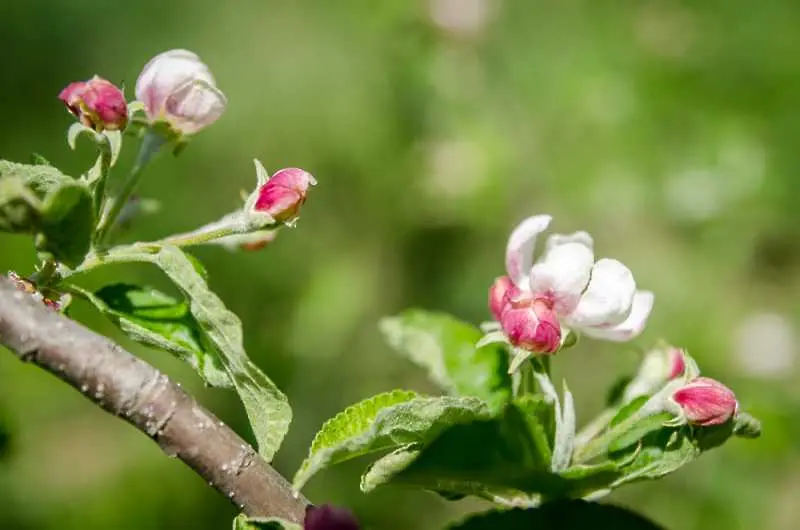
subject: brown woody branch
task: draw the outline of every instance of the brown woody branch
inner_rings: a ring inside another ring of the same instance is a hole
[[[246,442],[210,412],[204,408],[167,376],[118,345],[54,311],[47,308],[30,295],[19,290],[7,279],[0,275],[0,341],[22,360],[42,367],[80,391],[86,397],[110,413],[122,418],[150,437],[169,455],[178,457],[211,485],[247,514],[253,516],[274,516],[298,523],[302,522],[308,502],[304,497],[295,498],[290,484]]]

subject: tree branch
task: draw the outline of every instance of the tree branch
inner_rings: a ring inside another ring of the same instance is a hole
[[[146,434],[158,444],[166,454],[178,457],[211,485],[247,514],[253,516],[274,516],[298,523],[302,522],[308,502],[304,497],[295,498],[290,484],[238,435],[198,403],[169,378],[147,363],[127,352],[118,345],[54,311],[18,289],[4,277],[0,276],[0,341],[22,360],[40,366],[80,391],[85,396],[108,412],[124,419]]]

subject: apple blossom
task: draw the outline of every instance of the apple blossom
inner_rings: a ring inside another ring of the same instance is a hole
[[[533,262],[533,252],[537,236],[546,230],[552,219],[549,215],[538,215],[527,218],[514,229],[507,244],[506,263],[508,279],[497,279],[490,292],[491,309],[511,343],[518,347],[524,344],[515,341],[515,336],[536,337],[551,333],[549,328],[564,326],[581,332],[590,337],[620,342],[629,340],[639,335],[643,329],[651,311],[654,298],[652,292],[637,290],[631,271],[619,261],[606,258],[595,261],[591,236],[585,232],[578,232],[568,235],[551,235],[546,242],[545,251],[537,262]],[[516,311],[526,306],[538,318],[527,318],[533,329],[524,334],[519,333],[520,318],[505,317],[512,306]],[[538,327],[543,321],[548,329],[539,332]],[[537,341],[527,341],[526,346],[536,343],[542,345]],[[549,352],[544,349],[531,349],[536,352]]]
[[[175,49],[160,54],[153,58],[145,65],[136,82],[136,98],[144,104],[145,113],[151,122],[167,122],[173,130],[185,135],[194,134],[216,121],[224,111],[226,106],[226,97],[216,86],[215,80],[208,67],[191,51],[180,49]]]

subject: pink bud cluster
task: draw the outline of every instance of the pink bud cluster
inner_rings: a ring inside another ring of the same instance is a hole
[[[493,315],[500,324],[509,341],[513,345],[535,353],[552,354],[558,350],[561,340],[561,328],[554,310],[552,301],[544,296],[532,296],[516,287],[508,276],[503,276],[496,279],[489,292],[489,305]]]
[[[59,97],[65,104],[68,110],[78,118],[80,122],[96,131],[109,130],[120,130],[126,127],[128,119],[128,113],[127,104],[123,92],[112,83],[95,75],[93,78],[87,81],[80,81],[71,83],[60,92]]]

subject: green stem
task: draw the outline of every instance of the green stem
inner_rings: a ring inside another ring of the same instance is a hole
[[[96,244],[101,247],[108,237],[122,209],[127,202],[130,195],[137,185],[145,168],[166,141],[165,137],[157,132],[150,129],[146,133],[143,139],[133,168],[119,191],[110,198],[107,203],[99,223],[96,236]]]
[[[203,244],[216,239],[240,233],[239,231],[229,227],[225,227],[201,232],[192,232],[184,234],[173,235],[156,242],[153,244],[170,245],[181,247]]]
[[[112,150],[109,138],[104,134],[97,134],[96,137],[98,146],[100,153],[100,175],[95,185],[94,194],[94,201],[95,217],[99,218],[105,198],[105,190],[107,181],[112,159]]]

